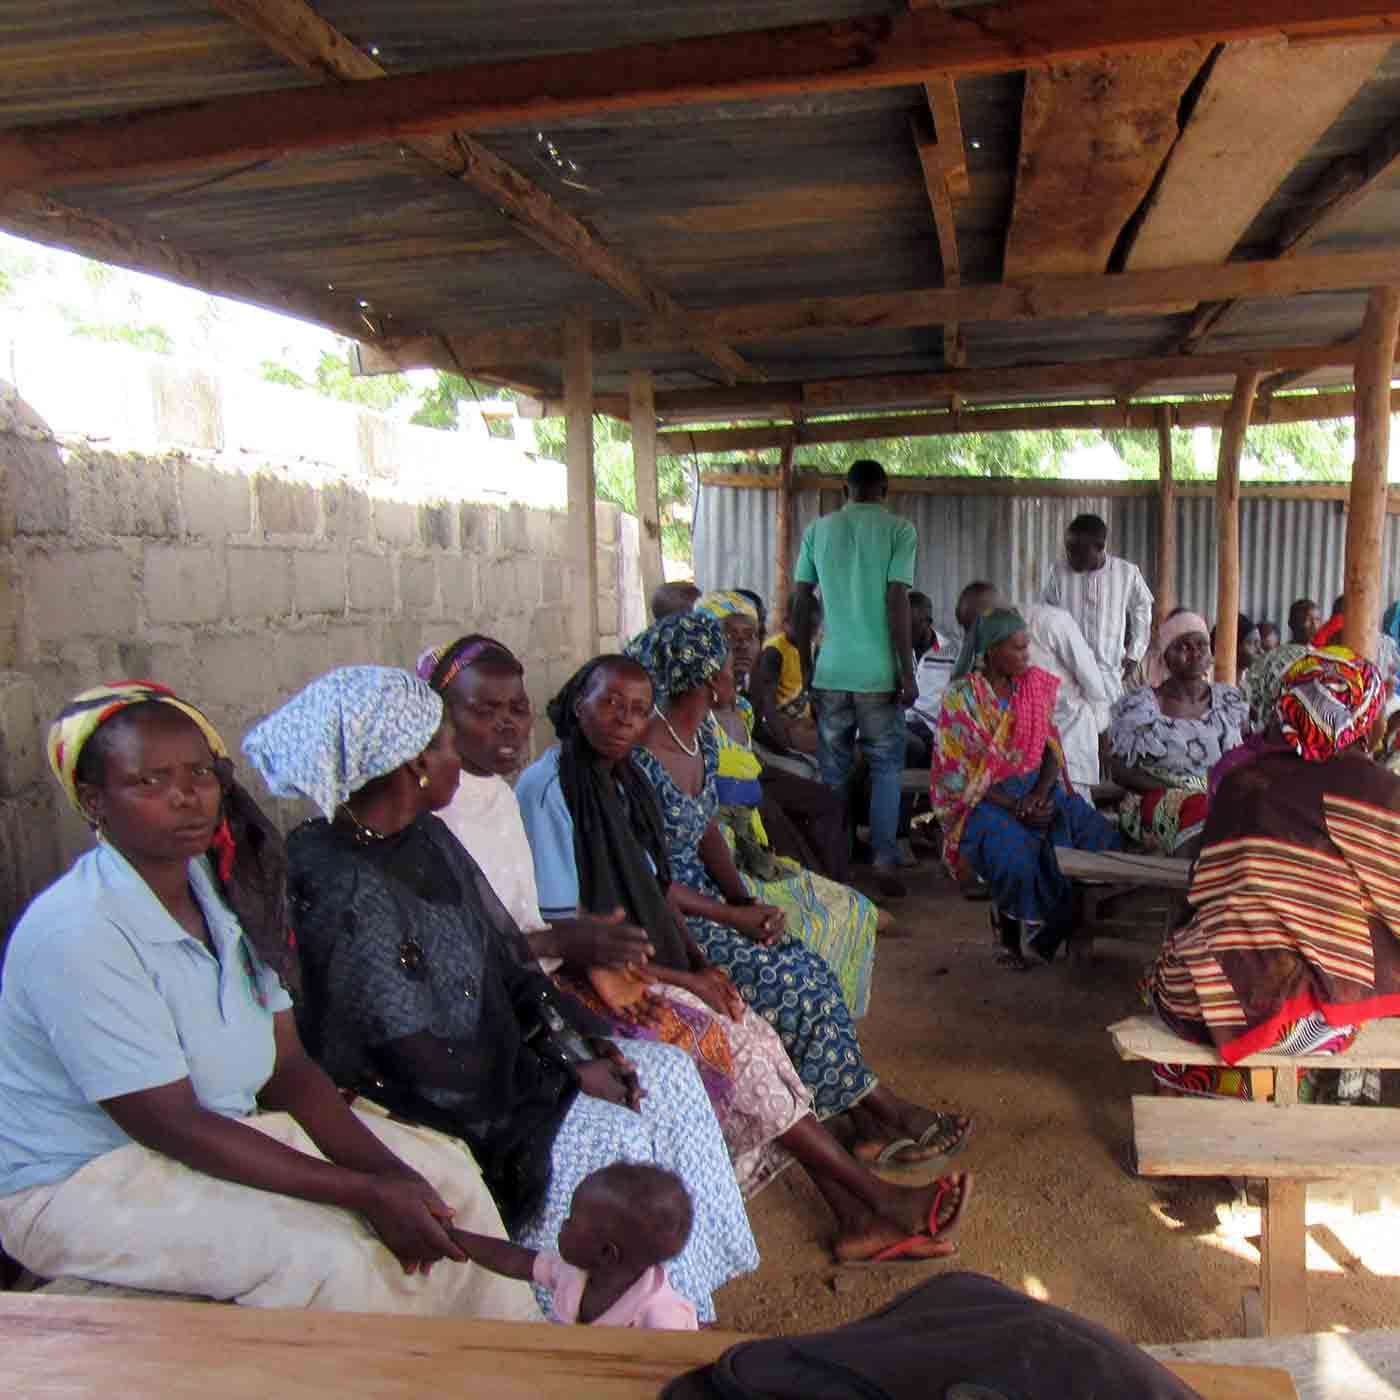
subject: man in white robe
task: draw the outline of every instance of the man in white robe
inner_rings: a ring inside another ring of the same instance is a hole
[[[1100,665],[1071,614],[1065,609],[1041,603],[1029,603],[1018,609],[1029,626],[1031,663],[1058,677],[1061,682],[1054,710],[1054,721],[1062,741],[1070,783],[1087,800],[1092,787],[1100,781],[1100,734],[1107,728],[1111,701]]]
[[[1151,640],[1153,596],[1136,565],[1107,553],[1107,526],[1100,517],[1081,514],[1070,524],[1066,537],[1066,557],[1053,565],[1039,601],[1066,609],[1073,617],[1099,665],[1110,701],[1115,701],[1123,695],[1125,674],[1143,660]]]

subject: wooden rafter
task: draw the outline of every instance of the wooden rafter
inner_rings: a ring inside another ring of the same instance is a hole
[[[882,406],[913,408],[1024,395],[1066,396],[1096,386],[1116,399],[1136,396],[1150,385],[1166,393],[1175,382],[1232,376],[1243,366],[1266,371],[1313,373],[1328,368],[1351,367],[1355,354],[1353,343],[1293,346],[1209,356],[1081,361],[804,381],[772,381],[761,385],[661,390],[654,395],[657,415],[672,423],[870,409]],[[410,368],[429,352],[432,342],[399,342],[399,346],[422,345],[420,353],[394,354],[394,346],[369,351],[377,362],[370,373]],[[556,416],[564,410],[556,397],[545,397],[523,416]],[[625,399],[604,395],[596,400],[600,412],[625,414]]]
[[[1210,52],[1197,44],[1173,51],[1105,57],[1082,63],[1054,65],[1027,73],[1023,102],[1013,210],[1007,233],[1003,270],[1005,280],[1044,275],[1103,272],[1126,224],[1146,198],[1178,135],[1178,109],[1183,95]]]
[[[1337,231],[1351,211],[1392,180],[1400,166],[1400,122],[1389,127],[1361,154],[1344,158],[1331,165],[1295,209],[1285,217],[1275,239],[1275,257],[1284,258],[1300,255]],[[1238,320],[1238,304],[1234,302],[1200,307],[1181,345],[1186,352],[1203,345],[1208,337],[1227,328]]]
[[[948,143],[938,137],[930,138],[921,119],[912,118],[913,136],[934,221],[945,287],[954,288],[961,286],[961,270],[957,244],[952,187],[949,177],[950,164]],[[963,365],[965,357],[960,345],[959,325],[955,320],[943,325],[944,364],[955,368]]]
[[[691,312],[686,322],[692,334],[714,335],[728,342],[793,337],[851,329],[922,327],[947,323],[1070,319],[1097,314],[1130,312],[1183,301],[1289,296],[1311,291],[1364,289],[1400,277],[1400,249],[1382,249],[1266,261],[1200,265],[1125,274],[1032,279],[1027,282],[804,298],[770,303],[756,302]],[[559,359],[560,340],[556,326],[494,330],[447,337],[464,367]],[[595,352],[601,356],[687,349],[691,338],[655,321],[595,324]]]
[[[846,90],[867,90],[919,84],[936,75],[1008,71],[1101,55],[1265,35],[1324,40],[1400,32],[1398,0],[1341,0],[1324,7],[1311,0],[1173,0],[1151,5],[1103,4],[1101,0],[1018,0],[1018,4],[934,10],[648,44],[427,71],[365,83],[236,96],[175,108],[141,111],[95,120],[12,129],[0,136],[0,186],[43,189],[86,182],[106,183],[217,164],[279,158],[296,151],[384,143],[453,130],[490,131],[656,106],[678,107]]]
[[[956,84],[951,76],[933,76],[923,84],[928,115],[932,122],[933,140],[929,140],[924,122],[916,117],[913,121],[914,139],[934,220],[945,287],[961,286],[961,270],[953,205],[971,192]],[[942,327],[944,364],[951,369],[965,366],[966,352],[959,324],[950,321]],[[907,0],[910,11],[948,7],[946,0]]]
[[[1191,262],[1225,261],[1263,206],[1371,76],[1391,46],[1387,40],[1333,45],[1323,56],[1315,49],[1270,40],[1230,44],[1216,57],[1124,260],[1126,270],[1143,270]]]
[[[159,277],[215,295],[249,303],[320,324],[352,339],[368,341],[378,333],[378,327],[352,296],[308,293],[183,250],[166,238],[68,206],[43,195],[22,191],[0,192],[0,227],[16,236]]]
[[[636,264],[620,254],[534,182],[462,131],[405,137],[404,145],[439,171],[461,181],[491,200],[520,232],[558,258],[611,287],[648,314],[684,329],[686,311]],[[301,0],[214,0],[215,5],[307,74],[323,82],[349,83],[388,79],[387,71],[368,53],[360,49]],[[698,338],[695,347],[712,359],[730,379],[761,377],[740,354],[719,340]]]
[[[992,408],[813,421],[748,428],[670,429],[657,435],[657,452],[662,455],[682,456],[778,450],[794,435],[797,446],[1014,431],[1120,429],[1148,432],[1156,430],[1164,409],[1172,426],[1186,428],[1222,426],[1229,408],[1229,399],[1209,398],[1170,404],[1135,404],[1127,406],[1084,404]],[[1251,421],[1261,426],[1341,419],[1354,415],[1355,395],[1346,392],[1289,396],[1278,400],[1258,395]],[[1394,403],[1400,409],[1399,392]]]

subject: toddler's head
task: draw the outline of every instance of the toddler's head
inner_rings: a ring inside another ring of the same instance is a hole
[[[589,1272],[605,1267],[623,1267],[640,1275],[647,1268],[675,1257],[686,1245],[692,1228],[693,1206],[683,1183],[673,1172],[647,1164],[617,1163],[589,1174],[579,1183],[572,1198],[569,1215],[559,1232],[558,1251],[568,1264]]]

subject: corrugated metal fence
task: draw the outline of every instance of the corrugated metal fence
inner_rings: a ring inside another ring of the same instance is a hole
[[[967,581],[989,578],[1020,600],[1038,593],[1052,561],[1061,555],[1066,524],[1080,512],[1094,512],[1109,522],[1111,551],[1137,563],[1154,589],[1159,504],[1153,495],[995,496],[970,491],[963,495],[893,493],[890,506],[915,524],[919,537],[916,585],[933,599],[935,624],[951,628],[956,597]],[[1247,498],[1241,502],[1241,607],[1250,617],[1284,623],[1290,602],[1301,596],[1313,597],[1327,611],[1342,588],[1346,513],[1337,500]],[[770,599],[773,589],[776,492],[702,485],[693,529],[696,578],[704,588],[749,587]],[[1178,499],[1177,601],[1213,619],[1216,599],[1217,539],[1215,502],[1206,496]],[[1386,516],[1383,574],[1385,600],[1400,598],[1400,515]],[[816,490],[795,492],[794,552],[807,525],[819,515],[821,497]],[[838,502],[828,493],[828,509]]]

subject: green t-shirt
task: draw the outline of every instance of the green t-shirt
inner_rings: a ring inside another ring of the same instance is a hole
[[[814,688],[868,693],[890,692],[897,689],[899,668],[890,640],[886,606],[887,585],[892,581],[912,586],[918,538],[912,523],[893,514],[882,503],[847,503],[839,512],[814,521],[804,534],[796,568],[795,580],[819,586],[824,610],[824,636],[813,679]]]

